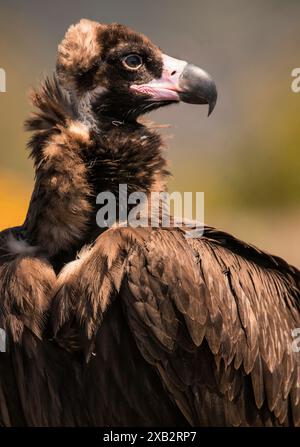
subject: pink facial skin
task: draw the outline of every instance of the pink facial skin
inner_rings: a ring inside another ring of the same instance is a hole
[[[179,102],[180,100],[179,94],[180,90],[179,83],[179,79],[183,71],[187,64],[187,62],[176,59],[166,55],[163,55],[163,72],[161,78],[153,80],[146,84],[140,84],[132,85],[130,88],[136,92],[148,95],[152,100],[157,101],[174,101]]]

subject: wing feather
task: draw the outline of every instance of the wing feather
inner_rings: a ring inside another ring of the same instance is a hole
[[[62,274],[53,307],[56,335],[68,350],[68,341],[64,336],[74,324],[80,334],[79,348],[85,350],[87,362],[91,362],[91,354],[95,348],[96,359],[102,359],[105,363],[114,362],[115,378],[108,379],[101,371],[101,362],[96,360],[91,368],[98,380],[117,397],[118,393],[125,402],[135,401],[134,389],[128,389],[124,394],[117,356],[113,356],[105,347],[101,335],[106,329],[111,335],[112,314],[121,302],[117,318],[128,326],[141,356],[149,366],[149,371],[143,363],[143,371],[151,389],[149,374],[154,369],[158,374],[164,389],[189,424],[197,425],[300,425],[300,374],[296,354],[291,350],[292,341],[291,330],[300,326],[299,297],[300,273],[278,258],[268,255],[226,234],[207,227],[203,237],[196,239],[186,238],[183,229],[136,229],[120,228],[109,230],[100,236],[88,254],[67,268]],[[141,406],[139,411],[148,411],[147,418],[156,411]],[[128,355],[136,355],[132,344]],[[117,409],[110,417],[117,418]]]
[[[185,239],[182,230],[153,230],[148,240],[131,253],[127,276],[130,293],[127,297],[126,307],[129,322],[140,349],[145,358],[156,366],[165,384],[177,403],[183,400],[182,409],[187,418],[197,425],[206,420],[203,415],[205,410],[215,412],[215,423],[225,421],[233,425],[247,425],[255,413],[255,425],[298,424],[298,403],[299,381],[296,355],[291,350],[291,330],[299,325],[299,272],[279,259],[265,254],[223,233],[208,228],[204,237],[197,239]],[[211,362],[214,380],[213,384],[204,381],[201,369],[195,367],[195,358],[204,365]],[[163,325],[165,308],[161,305],[167,300],[172,305],[173,325]],[[207,389],[220,401],[218,410],[207,402]],[[199,358],[202,344],[207,343],[206,357]],[[155,316],[149,325],[149,307],[155,310]],[[197,377],[185,373],[187,367],[199,373]],[[290,420],[289,404],[293,406],[293,420]],[[145,337],[145,327],[150,328],[151,336]],[[150,356],[155,345],[155,357]],[[186,396],[191,406],[187,407]],[[148,312],[140,312],[141,307]]]

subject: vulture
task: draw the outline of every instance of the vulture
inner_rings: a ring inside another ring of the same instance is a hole
[[[156,128],[144,122],[141,116],[155,109],[182,101],[197,104],[208,104],[210,113],[216,104],[217,94],[215,83],[205,71],[193,65],[166,55],[145,36],[119,24],[102,24],[85,19],[70,27],[58,48],[56,70],[31,95],[34,110],[26,123],[26,129],[32,132],[29,147],[35,168],[35,184],[24,225],[0,232],[0,326],[6,335],[6,350],[0,353],[0,426],[300,426],[300,354],[293,347],[293,331],[300,326],[300,272],[281,258],[268,254],[222,231],[206,226],[200,237],[186,237],[190,227],[182,225],[136,227],[123,225],[119,220],[107,228],[99,228],[96,218],[98,194],[107,190],[117,196],[120,184],[126,184],[129,192],[166,192],[169,173],[162,139]]]

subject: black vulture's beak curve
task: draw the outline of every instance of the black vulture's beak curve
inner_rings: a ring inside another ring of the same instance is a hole
[[[173,101],[177,102],[181,101],[193,104],[209,104],[208,116],[213,112],[217,99],[217,91],[215,83],[208,73],[196,66],[163,54],[163,72],[161,78],[153,80],[146,84],[135,84],[130,87],[134,91],[148,95],[152,101]]]

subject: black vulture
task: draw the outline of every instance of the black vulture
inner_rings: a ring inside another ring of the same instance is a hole
[[[27,129],[34,132],[29,144],[36,171],[35,185],[25,222],[22,226],[2,231],[0,241],[0,327],[6,331],[8,349],[0,355],[0,425],[5,426],[186,426],[285,426],[300,425],[300,356],[292,346],[292,331],[300,326],[300,272],[285,262],[214,228],[205,227],[203,237],[185,238],[188,227],[172,225],[168,227],[124,227],[119,222],[107,229],[100,229],[96,222],[96,195],[105,190],[118,195],[119,184],[127,184],[129,192],[165,192],[169,173],[159,134],[140,120],[141,115],[157,108],[182,101],[209,105],[209,113],[214,109],[217,94],[214,82],[202,69],[165,55],[145,36],[119,24],[105,25],[82,19],[78,24],[71,26],[59,47],[56,71],[32,95],[35,111],[26,123]]]

